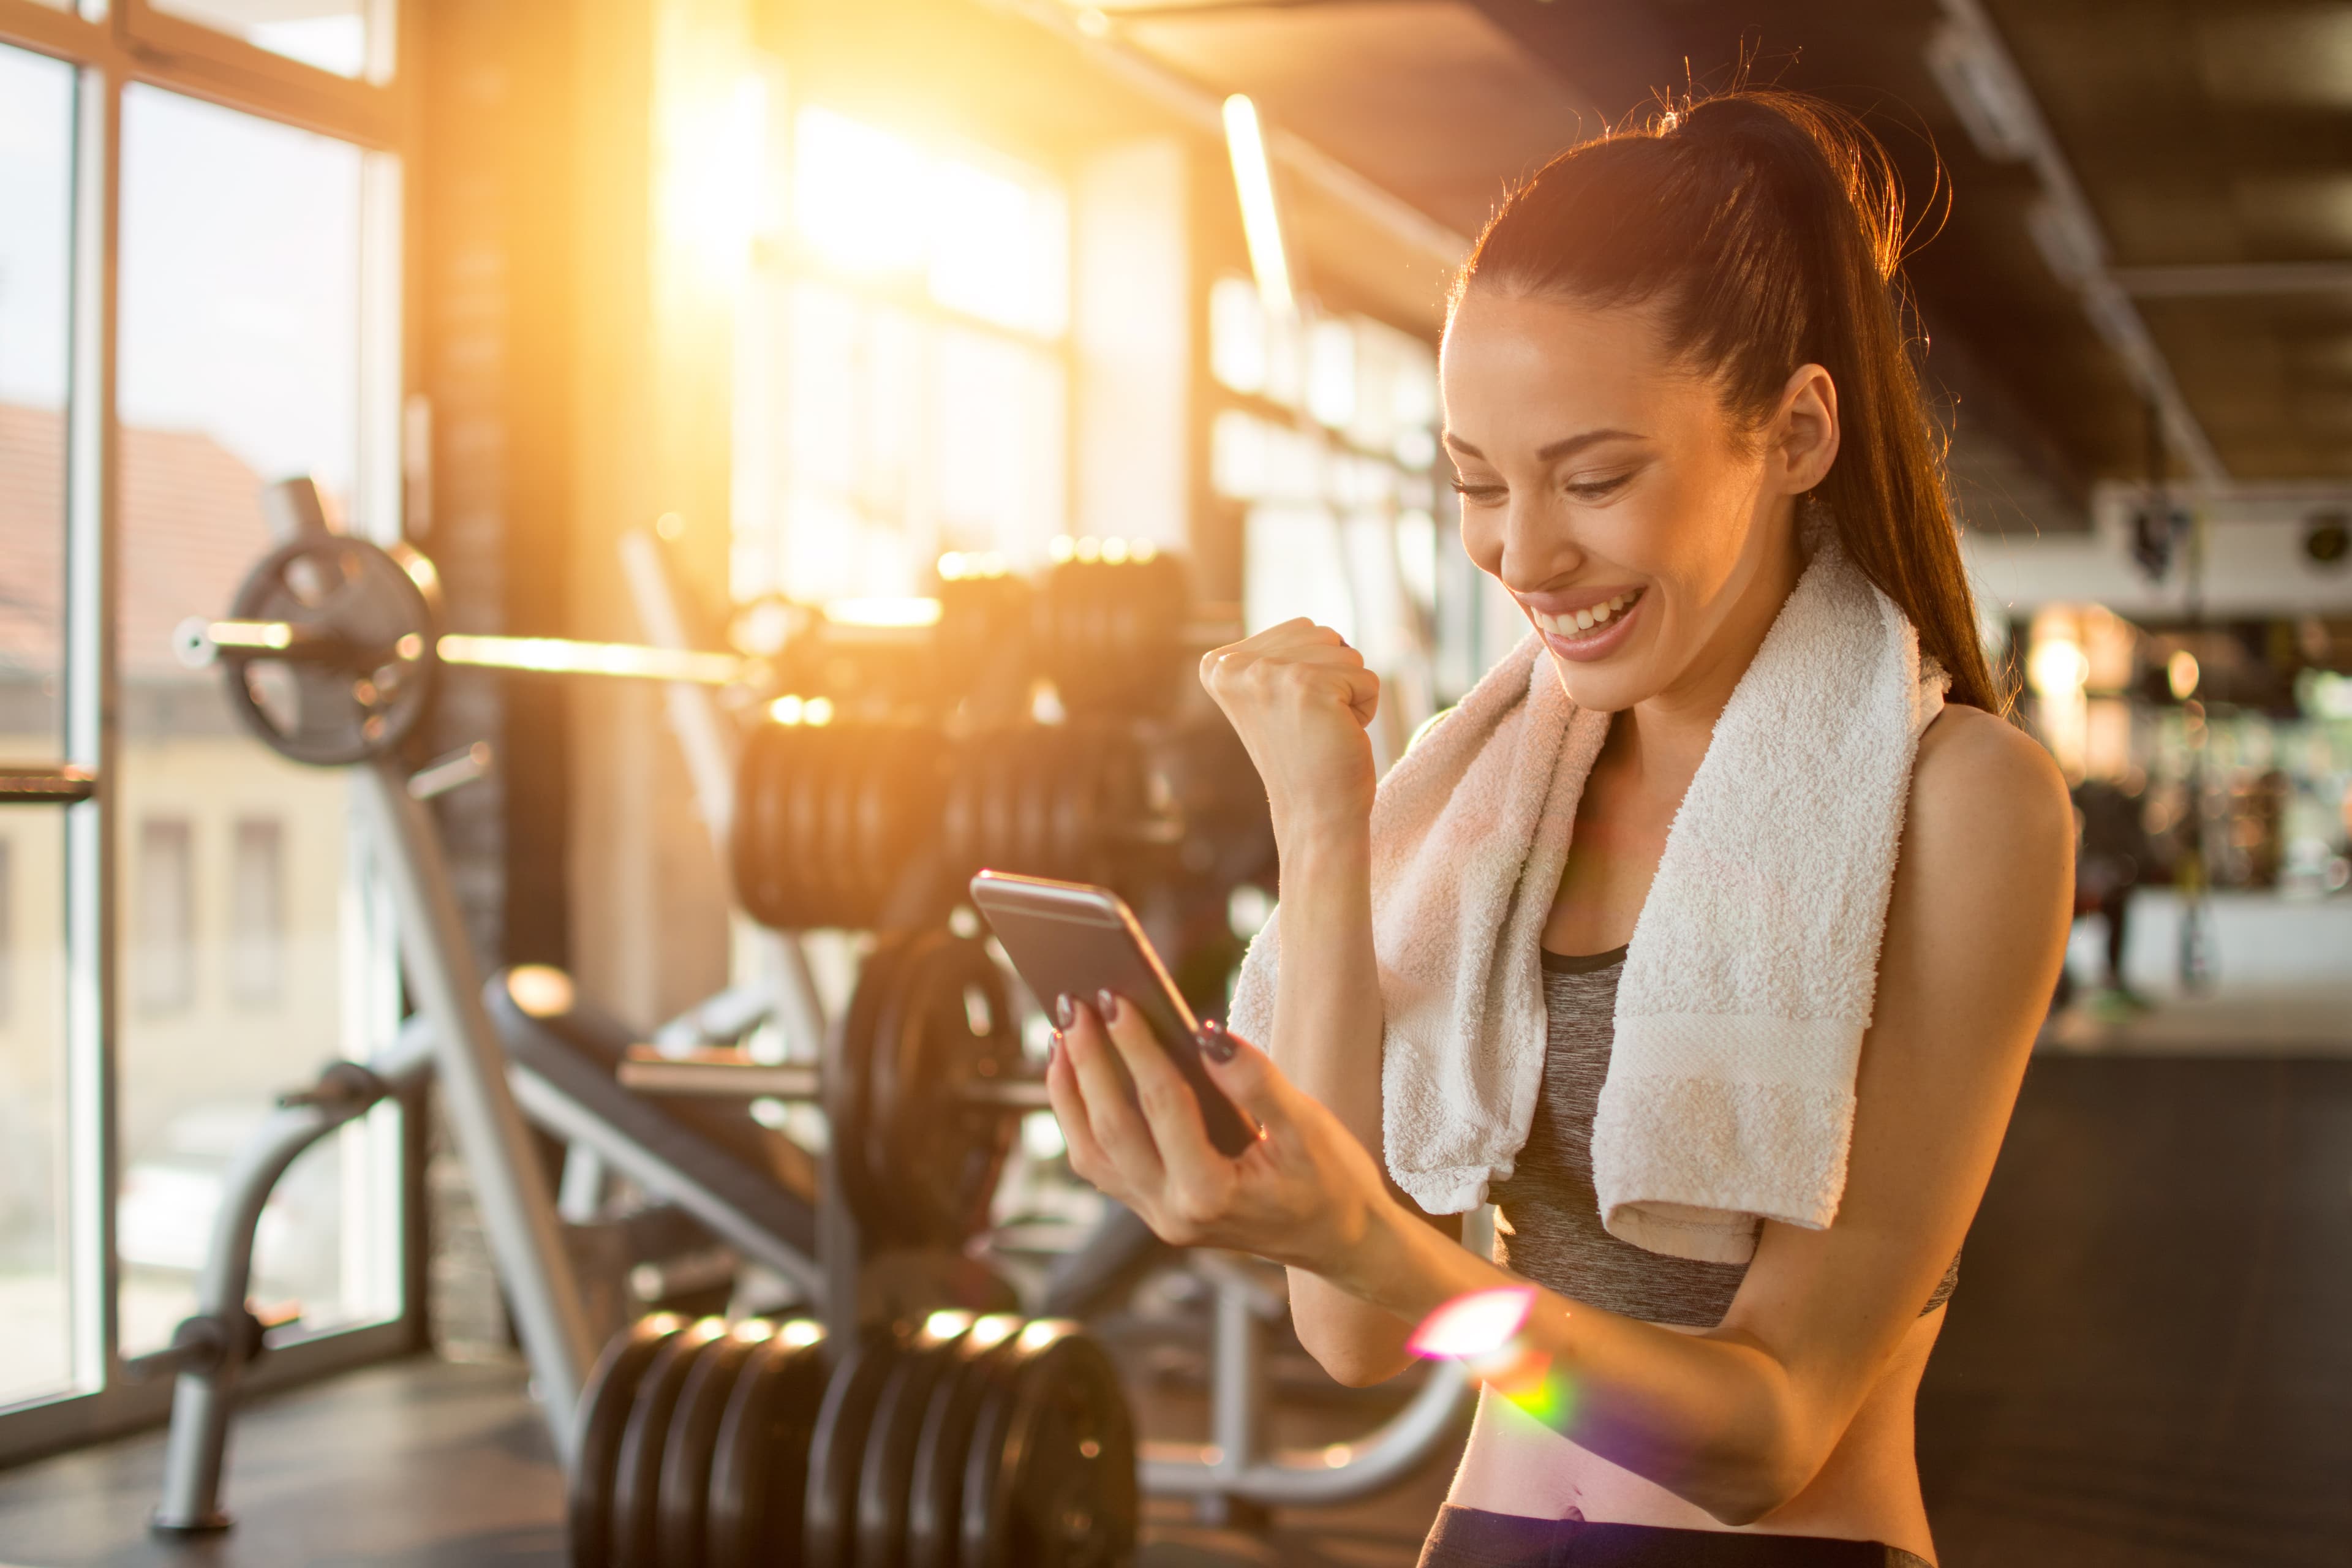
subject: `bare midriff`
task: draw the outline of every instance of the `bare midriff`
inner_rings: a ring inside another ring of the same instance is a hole
[[[1744,1531],[1873,1541],[1904,1549],[1933,1563],[1936,1560],[1918,1480],[1914,1447],[1914,1412],[1920,1379],[1946,1314],[1939,1306],[1915,1323],[1830,1457],[1801,1493]],[[1696,1505],[1547,1427],[1491,1391],[1485,1391],[1447,1500],[1455,1506],[1512,1515],[1718,1531],[1730,1529]]]

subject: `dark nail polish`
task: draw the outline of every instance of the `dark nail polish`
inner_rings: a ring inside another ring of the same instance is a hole
[[[1220,1023],[1213,1019],[1202,1022],[1197,1036],[1197,1045],[1202,1053],[1212,1060],[1221,1063],[1231,1061],[1236,1053],[1234,1043]]]
[[[1054,1030],[1049,1036],[1047,1058],[1047,1066],[1049,1069],[1057,1061],[1063,1048],[1063,1037],[1059,1030]]]
[[[1064,1030],[1073,1026],[1076,1021],[1076,1005],[1074,999],[1066,993],[1055,997],[1055,1015],[1057,1023]]]
[[[1116,1022],[1119,1016],[1120,1000],[1115,993],[1106,988],[1098,992],[1097,999],[1097,1010],[1104,1024],[1108,1026]]]

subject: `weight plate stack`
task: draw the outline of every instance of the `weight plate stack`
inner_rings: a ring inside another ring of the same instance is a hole
[[[803,1504],[811,1446],[830,1367],[826,1343],[814,1322],[785,1323],[751,1354],[735,1378],[715,1441],[702,1545],[706,1568],[772,1568],[798,1562],[804,1525]]]
[[[880,1245],[955,1247],[986,1226],[990,1202],[1018,1129],[1018,1113],[972,1101],[961,1092],[967,1085],[1016,1077],[1024,1067],[1018,1023],[1004,980],[982,942],[937,930],[887,942],[868,960],[846,1020],[839,1118],[832,1122],[846,1193],[866,1232]]]
[[[872,928],[917,851],[938,830],[943,784],[941,743],[934,734],[913,726],[838,723],[762,724],[748,738],[739,768],[737,807],[730,850],[738,901],[759,921],[780,929]]]
[[[854,1568],[863,1454],[877,1401],[898,1362],[908,1338],[898,1330],[872,1331],[846,1351],[833,1367],[815,1421],[810,1451],[803,1503],[803,1563],[812,1568]]]
[[[568,1491],[567,1516],[572,1568],[610,1568],[613,1562],[613,1493],[623,1438],[638,1387],[656,1355],[688,1327],[688,1320],[669,1314],[655,1314],[634,1324],[609,1342],[584,1387],[577,1424],[576,1459]]]
[[[610,1538],[612,1568],[663,1568],[658,1495],[665,1452],[680,1398],[699,1361],[730,1339],[724,1321],[714,1317],[699,1320],[659,1346],[640,1379],[621,1438],[613,1472]]]
[[[1114,1568],[1131,1560],[1139,1525],[1134,1427],[1113,1364],[1099,1346],[1066,1320],[1037,1320],[1024,1327],[1003,1358],[990,1362],[988,1382],[963,1458],[958,1568]]]
[[[655,1508],[661,1568],[706,1568],[708,1558],[706,1533],[709,1500],[720,1427],[739,1377],[759,1350],[774,1336],[775,1325],[759,1319],[740,1323],[698,1355],[678,1394],[663,1448]]]
[[[922,1426],[932,1394],[942,1376],[955,1370],[957,1348],[976,1320],[969,1311],[933,1312],[899,1352],[875,1401],[861,1463],[856,1525],[856,1561],[860,1567],[896,1568],[904,1562],[907,1531],[907,1505]]]
[[[982,1404],[992,1387],[995,1366],[1010,1354],[1024,1321],[1018,1316],[1005,1314],[980,1318],[954,1346],[950,1363],[940,1371],[926,1402],[908,1475],[905,1506],[904,1568],[957,1568],[961,1542],[961,1496],[966,1456]]]
[[[1033,635],[1040,667],[1069,712],[1124,716],[1160,714],[1171,705],[1191,662],[1182,637],[1190,604],[1190,588],[1183,563],[1171,554],[1114,562],[1072,558],[1049,567],[1038,584]]]

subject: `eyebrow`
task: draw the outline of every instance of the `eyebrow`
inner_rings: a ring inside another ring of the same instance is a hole
[[[1619,439],[1643,440],[1638,433],[1612,427],[1607,427],[1578,434],[1551,442],[1538,450],[1536,457],[1538,462],[1548,463],[1574,455],[1598,444]],[[1449,430],[1443,437],[1444,443],[1454,450],[1469,457],[1485,459],[1484,453]]]

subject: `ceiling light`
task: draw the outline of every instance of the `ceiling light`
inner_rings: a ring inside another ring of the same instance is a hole
[[[1268,310],[1287,317],[1296,311],[1296,302],[1262,128],[1255,105],[1246,95],[1235,94],[1224,100],[1223,118],[1243,216],[1244,235],[1256,283]]]

